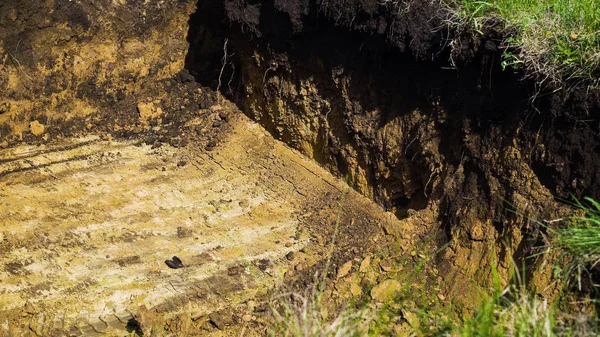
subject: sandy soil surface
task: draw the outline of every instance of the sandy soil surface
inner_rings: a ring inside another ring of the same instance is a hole
[[[0,275],[3,285],[0,294],[0,316],[4,318],[3,331],[48,335],[67,333],[82,335],[97,333],[120,333],[141,308],[159,313],[164,317],[184,312],[193,319],[248,300],[277,286],[294,263],[293,252],[298,253],[305,266],[323,259],[325,247],[309,250],[303,248],[317,244],[308,233],[324,225],[304,212],[310,208],[337,210],[343,183],[295,151],[272,139],[261,127],[237,114],[218,146],[202,149],[192,146],[177,148],[168,145],[152,146],[136,141],[117,141],[92,135],[51,145],[14,147],[0,152],[0,223]],[[393,221],[391,217],[352,191],[349,198],[361,200],[352,204],[377,218]],[[184,268],[171,269],[164,262],[176,255],[183,261]]]

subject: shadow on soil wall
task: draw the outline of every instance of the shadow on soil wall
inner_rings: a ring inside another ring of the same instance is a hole
[[[430,233],[438,246],[450,243],[437,262],[442,275],[447,276],[447,293],[469,293],[472,278],[482,287],[491,283],[490,252],[506,284],[513,264],[533,266],[541,263],[524,258],[534,253],[543,229],[529,219],[553,219],[569,211],[554,199],[587,196],[598,197],[600,164],[598,143],[600,107],[599,91],[538,92],[535,82],[520,80],[519,74],[501,70],[500,36],[491,29],[484,34],[453,36],[435,15],[441,9],[430,2],[416,2],[408,9],[402,10],[372,1],[314,1],[286,0],[256,1],[235,0],[231,1],[199,1],[196,12],[190,18],[186,67],[200,83],[220,90],[237,103],[246,114],[259,122],[275,136],[341,176],[347,175],[355,188],[401,218],[426,210],[437,213],[437,229]],[[541,290],[551,282],[551,270],[529,268],[529,281]],[[462,47],[450,49],[451,38]]]

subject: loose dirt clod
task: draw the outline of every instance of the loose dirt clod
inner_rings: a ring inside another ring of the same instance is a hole
[[[36,120],[36,121],[31,122],[29,126],[31,133],[35,136],[41,136],[45,131],[45,125],[42,124]]]
[[[390,301],[394,299],[402,290],[402,284],[398,281],[394,279],[389,279],[382,282],[377,285],[372,289],[370,294],[373,299],[379,302],[385,303]]]
[[[345,263],[338,269],[337,275],[337,279],[339,279],[345,277],[350,271],[352,267],[352,261],[349,261]]]

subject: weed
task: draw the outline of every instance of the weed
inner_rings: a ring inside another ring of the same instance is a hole
[[[273,319],[271,323],[270,336],[318,337],[365,336],[369,330],[369,325],[375,316],[373,311],[367,308],[356,310],[350,307],[343,310],[333,317],[329,317],[325,308],[321,300],[323,295],[314,285],[303,294],[295,293],[288,293],[280,295],[272,299],[270,303]]]
[[[459,335],[464,337],[475,336],[555,336],[556,318],[556,310],[545,300],[531,295],[524,288],[518,287],[512,287],[505,291],[502,298],[494,296],[483,303],[474,316],[467,320],[463,326],[459,330]],[[514,298],[511,302],[505,300],[509,295]]]
[[[460,320],[452,313],[452,300],[442,304],[436,300],[436,293],[429,290],[416,292],[412,285],[426,273],[424,267],[432,257],[416,254],[419,258],[412,272],[398,280],[403,288],[391,299],[383,303],[362,302],[355,306],[348,306],[341,310],[331,310],[323,304],[324,282],[334,249],[342,212],[345,192],[342,192],[340,207],[322,278],[302,293],[290,292],[272,298],[270,303],[272,314],[270,336],[312,337],[337,336],[379,336],[388,335],[411,336],[431,336],[490,337],[511,336],[520,337],[583,336],[600,335],[600,327],[597,317],[591,312],[585,310],[591,307],[584,303],[583,310],[573,310],[573,303],[568,303],[569,311],[559,310],[556,301],[552,303],[528,290],[526,286],[525,274],[519,275],[516,263],[513,270],[513,284],[503,288],[494,257],[494,253],[490,251],[492,282],[492,293],[484,292],[481,303],[472,316]],[[600,262],[600,203],[586,197],[586,204],[577,201],[576,205],[585,215],[546,224],[548,230],[554,234],[553,249],[559,249],[574,262],[568,269],[554,268],[557,275],[565,277],[577,270],[589,270]],[[564,226],[550,229],[549,224],[558,224],[562,222]],[[433,256],[438,254],[447,246],[443,246]]]

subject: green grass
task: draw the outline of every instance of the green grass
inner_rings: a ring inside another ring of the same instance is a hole
[[[575,206],[583,212],[583,216],[577,216],[564,220],[560,226],[551,230],[554,235],[551,245],[555,249],[559,249],[564,257],[569,261],[564,269],[565,277],[569,280],[577,280],[578,288],[581,289],[581,281],[582,275],[589,275],[591,269],[595,267],[600,261],[600,203],[590,198],[585,198],[583,203],[577,200]],[[600,285],[592,285],[597,289]]]
[[[584,311],[574,314],[573,303],[567,304],[571,306],[570,312],[560,310],[546,300],[532,294],[523,286],[512,286],[503,291],[503,296],[499,296],[498,282],[495,282],[493,294],[483,302],[479,310],[458,329],[458,335],[465,337],[482,336],[600,336],[600,326],[596,314]],[[570,280],[577,280],[581,291],[582,274],[591,275],[590,271],[600,262],[600,203],[590,198],[585,198],[585,203],[575,201],[575,211],[583,214],[551,222],[552,226],[546,225],[551,235],[548,245],[549,251],[559,252],[562,259],[554,261],[556,267],[562,269],[561,277],[568,286]],[[573,288],[567,288],[565,294],[577,297],[581,295],[571,292]],[[585,298],[583,300],[581,308],[586,308]],[[491,270],[495,280],[497,280],[495,270]],[[592,286],[597,287],[590,276]],[[597,290],[592,296],[598,297]]]
[[[517,283],[502,290],[500,278],[497,271],[492,253],[490,253],[493,289],[492,294],[485,297],[478,310],[461,324],[455,327],[454,336],[469,337],[486,337],[517,336],[528,337],[557,336],[556,331],[573,331],[570,329],[558,329],[556,322],[557,311],[545,300],[531,294],[523,284],[524,280],[519,275],[515,274]],[[560,334],[565,337],[570,334]]]
[[[567,82],[578,84],[585,83],[592,86],[598,85],[598,77],[600,65],[600,1],[596,0],[490,0],[486,1],[464,0],[443,0],[451,9],[450,23],[455,26],[470,27],[481,34],[487,25],[500,21],[506,37],[502,46],[505,48],[503,66],[525,67],[527,71],[536,75],[538,80],[550,82],[560,86]]]
[[[523,289],[513,288],[513,292],[514,300],[507,303],[500,303],[499,299],[490,298],[482,304],[479,310],[471,317],[464,322],[463,325],[458,327],[456,335],[464,337],[503,336],[529,336],[533,337],[550,336],[556,336],[558,331],[556,323],[556,311],[546,301],[530,295],[527,291]]]
[[[575,314],[562,311],[545,299],[535,295],[523,287],[512,286],[503,292],[504,296],[500,297],[492,296],[482,303],[478,311],[462,323],[455,326],[454,332],[448,336],[473,337],[501,337],[505,336],[526,337],[551,337],[600,336],[600,331],[597,316],[589,312],[582,311]]]
[[[502,337],[506,336],[525,337],[542,337],[595,336],[599,335],[597,320],[588,313],[575,317],[559,310],[545,299],[531,293],[523,286],[513,285],[502,290],[497,272],[493,270],[493,292],[484,297],[478,309],[469,317],[459,318],[450,312],[444,312],[442,305],[427,309],[427,304],[434,296],[427,292],[402,295],[378,310],[367,302],[356,306],[348,305],[341,311],[323,304],[321,292],[317,288],[316,283],[303,294],[289,293],[278,296],[271,300],[272,319],[269,331],[271,336],[306,337],[356,336],[424,336],[477,337]],[[424,301],[415,302],[420,295]]]
[[[367,307],[356,309],[350,306],[331,315],[321,300],[323,295],[315,286],[303,294],[295,293],[286,293],[272,298],[270,302],[271,312],[271,318],[269,329],[269,336],[286,337],[359,337],[368,335],[370,325],[376,315],[374,310]]]
[[[578,208],[582,210],[585,215],[572,218],[566,227],[557,229],[557,244],[567,253],[573,256],[580,257],[584,262],[597,264],[600,260],[600,203],[590,198],[585,198],[586,204],[577,201]]]

